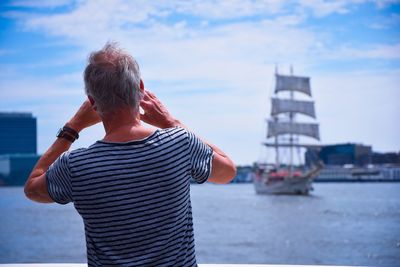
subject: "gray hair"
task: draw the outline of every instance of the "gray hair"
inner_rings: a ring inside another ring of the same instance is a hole
[[[101,115],[108,113],[112,113],[117,110],[126,107],[134,108],[136,112],[139,112],[139,105],[143,95],[140,89],[140,70],[137,62],[133,57],[118,47],[117,43],[113,42],[108,42],[101,50],[91,53],[88,59],[88,64],[84,72],[85,92],[94,99],[97,110]]]

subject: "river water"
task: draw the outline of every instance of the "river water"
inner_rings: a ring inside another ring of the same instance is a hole
[[[252,184],[211,185],[193,185],[191,189],[196,243],[197,257],[199,263],[240,263],[345,265],[400,266],[400,183],[317,183],[311,196],[277,196],[255,195]],[[86,261],[83,224],[73,205],[39,204],[28,201],[25,197],[21,187],[7,188],[2,187],[0,191],[0,263],[66,262],[77,263]]]

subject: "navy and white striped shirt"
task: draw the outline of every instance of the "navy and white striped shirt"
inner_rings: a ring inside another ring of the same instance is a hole
[[[64,153],[50,167],[46,175],[49,194],[54,201],[61,204],[72,202],[83,219],[85,229],[88,266],[196,266],[192,214],[190,198],[190,179],[194,178],[198,183],[204,183],[210,175],[213,150],[192,133],[179,127],[175,127],[156,131],[145,139],[119,143],[99,141],[89,147]]]

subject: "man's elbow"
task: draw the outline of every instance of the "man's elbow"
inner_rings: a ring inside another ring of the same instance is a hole
[[[34,198],[34,194],[35,196],[34,192],[30,191],[25,185],[24,191],[25,195],[28,199],[33,200]]]
[[[228,183],[232,181],[235,177],[237,173],[237,170],[235,165],[233,165],[229,168],[227,176],[227,180],[226,183]]]
[[[47,188],[47,184],[44,179],[45,179],[45,177],[43,173],[42,175],[38,176],[30,176],[25,184],[24,189],[25,196],[29,199],[35,202],[42,203],[52,203],[54,202],[48,193]]]
[[[36,202],[42,202],[42,199],[40,194],[36,188],[35,188],[33,183],[31,181],[27,181],[24,187],[24,191],[25,195],[28,199],[33,201]]]
[[[24,190],[25,196],[29,199],[34,201],[36,194],[36,193],[33,189],[30,182],[29,181],[25,183]]]
[[[237,170],[235,165],[233,164],[231,165],[225,169],[224,174],[220,176],[218,183],[223,184],[227,184],[231,182],[236,175],[237,174]]]

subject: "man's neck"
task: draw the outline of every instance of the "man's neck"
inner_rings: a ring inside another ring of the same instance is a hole
[[[121,142],[144,138],[150,134],[155,131],[141,125],[140,115],[132,109],[122,109],[113,113],[107,114],[102,117],[104,127],[106,134],[104,140],[108,141]]]

